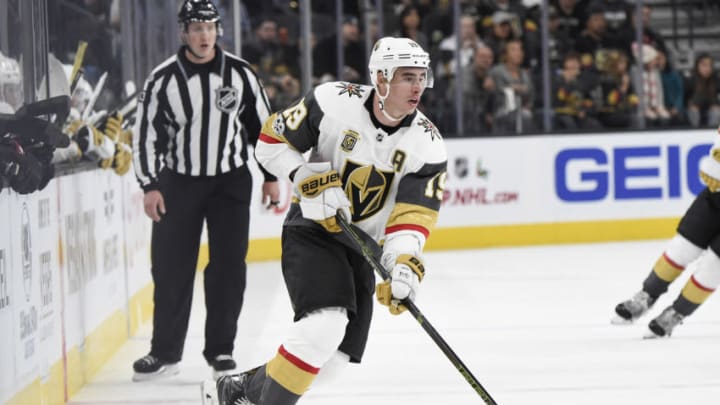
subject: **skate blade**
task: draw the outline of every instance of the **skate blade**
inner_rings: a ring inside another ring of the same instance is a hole
[[[621,317],[617,314],[615,317],[611,319],[611,324],[616,325],[630,325],[634,323],[633,320],[629,320]]]
[[[661,339],[669,337],[667,336],[662,336],[655,334],[653,331],[649,330],[648,331],[647,330],[643,336],[643,339],[648,340],[657,339]]]
[[[202,405],[218,405],[216,385],[215,381],[211,380],[204,380],[201,385],[201,389]]]
[[[136,372],[133,374],[132,381],[135,382],[140,382],[156,380],[166,379],[173,376],[178,375],[180,371],[178,363],[164,365],[161,369],[156,372],[152,373],[140,373]]]

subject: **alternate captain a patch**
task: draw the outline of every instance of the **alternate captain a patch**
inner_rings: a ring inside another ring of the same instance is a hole
[[[424,128],[424,132],[426,133],[430,133],[431,137],[431,140],[434,141],[439,138],[441,137],[437,128],[438,127],[435,127],[433,123],[426,118],[421,118],[423,119],[418,120],[418,125],[419,125]]]
[[[349,98],[352,98],[352,96],[356,96],[361,98],[364,90],[360,85],[352,83],[346,82],[340,82],[336,87],[340,90],[338,95],[348,94]]]
[[[351,152],[354,148],[358,141],[360,136],[359,133],[353,130],[345,130],[343,132],[344,136],[343,140],[341,144],[341,149],[346,152]]]
[[[237,108],[239,103],[238,96],[239,93],[237,89],[232,87],[223,87],[215,89],[215,104],[218,109],[226,113],[230,113]]]

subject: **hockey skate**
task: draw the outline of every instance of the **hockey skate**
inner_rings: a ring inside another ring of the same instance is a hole
[[[159,359],[152,355],[149,354],[144,356],[133,363],[134,374],[132,380],[136,382],[143,381],[153,380],[176,375],[179,373],[178,363],[169,363]]]
[[[656,300],[655,298],[650,297],[648,293],[644,291],[639,291],[630,299],[620,303],[616,306],[615,311],[617,315],[611,320],[611,323],[618,325],[631,323],[642,316],[652,307]]]
[[[670,337],[674,328],[678,325],[681,324],[685,316],[679,313],[671,306],[669,306],[658,316],[651,321],[648,326],[650,331],[645,336],[645,338],[653,338]]]
[[[255,405],[247,398],[246,389],[249,380],[257,371],[259,367],[236,375],[228,375],[220,377],[217,381],[216,388],[218,405]]]

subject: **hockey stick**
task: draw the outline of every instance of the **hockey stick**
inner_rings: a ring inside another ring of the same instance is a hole
[[[404,305],[430,337],[465,379],[479,395],[487,405],[497,405],[497,403],[477,379],[454,352],[437,331],[417,307],[411,299],[403,299],[400,304]],[[338,211],[336,219],[340,227],[359,249],[366,260],[374,270],[383,280],[387,280],[391,278],[390,274],[376,259],[371,249],[361,237],[350,225],[345,218],[342,212]]]
[[[87,120],[87,119],[92,113],[95,104],[98,98],[104,87],[108,74],[106,70],[100,77],[94,88],[90,98],[81,116],[83,120]]]
[[[69,80],[70,80],[70,86],[69,91],[71,96],[76,88],[82,74],[81,66],[84,58],[85,51],[87,47],[88,43],[84,41],[79,41],[74,61]]]

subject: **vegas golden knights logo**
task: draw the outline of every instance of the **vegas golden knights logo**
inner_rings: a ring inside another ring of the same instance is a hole
[[[341,144],[341,149],[346,152],[351,152],[354,148],[360,136],[359,133],[353,130],[344,130],[344,136],[343,140]]]
[[[391,184],[394,177],[394,173],[381,171],[374,166],[362,166],[353,162],[348,160],[343,173],[343,180],[342,182],[345,186],[345,190],[352,205],[352,220],[356,221],[368,218],[380,211],[383,207],[389,193]]]

